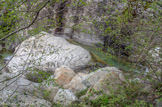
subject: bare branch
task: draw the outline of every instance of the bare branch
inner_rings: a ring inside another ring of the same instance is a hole
[[[36,15],[32,22],[28,25],[19,29],[15,31],[0,39],[0,41],[2,41],[6,39],[16,33],[27,28],[29,28],[33,23],[34,25],[34,23],[38,17],[38,16],[40,12],[50,1],[51,0],[48,0],[36,13]]]

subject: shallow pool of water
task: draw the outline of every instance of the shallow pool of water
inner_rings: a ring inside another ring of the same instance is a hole
[[[8,51],[0,51],[0,69],[4,66],[5,62],[5,60],[9,60],[11,57],[9,56],[12,56],[12,52]]]

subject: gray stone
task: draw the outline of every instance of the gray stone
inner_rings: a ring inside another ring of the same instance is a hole
[[[66,90],[62,89],[59,89],[55,96],[53,100],[53,102],[64,105],[66,105],[66,106],[72,103],[73,102],[78,100],[76,96],[69,90],[65,89]]]

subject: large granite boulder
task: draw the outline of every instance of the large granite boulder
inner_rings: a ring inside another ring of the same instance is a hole
[[[83,67],[87,65],[91,59],[91,56],[89,52],[82,48],[82,47],[71,44],[63,38],[54,36],[45,32],[42,32],[37,35],[32,37],[22,42],[16,49],[16,53],[15,55],[9,63],[8,65],[9,71],[14,73],[19,71],[30,70],[34,68],[37,69],[47,71],[53,71],[57,68],[63,65],[65,65],[73,69],[77,69]]]

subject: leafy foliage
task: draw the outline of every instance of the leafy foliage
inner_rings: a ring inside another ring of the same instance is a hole
[[[49,72],[41,71],[37,69],[35,69],[31,72],[26,74],[26,75],[29,81],[30,80],[34,82],[40,83],[45,80],[48,79],[48,78],[51,74]]]
[[[89,105],[91,107],[114,107],[118,106],[123,107],[136,107],[140,106],[145,107],[153,107],[153,105],[148,102],[147,103],[147,99],[146,101],[148,95],[150,94],[145,91],[144,91],[142,87],[144,86],[140,83],[136,81],[132,82],[128,83],[130,84],[124,84],[123,86],[119,86],[118,90],[114,92],[113,91],[112,89],[112,93],[108,94],[110,95],[103,94],[99,94],[99,96],[95,99],[89,99],[90,96],[89,97],[85,97],[82,102],[82,103],[77,104],[79,105]],[[89,94],[92,95],[97,93],[99,92],[93,91],[93,93]],[[143,97],[143,98],[141,97],[142,95]]]

